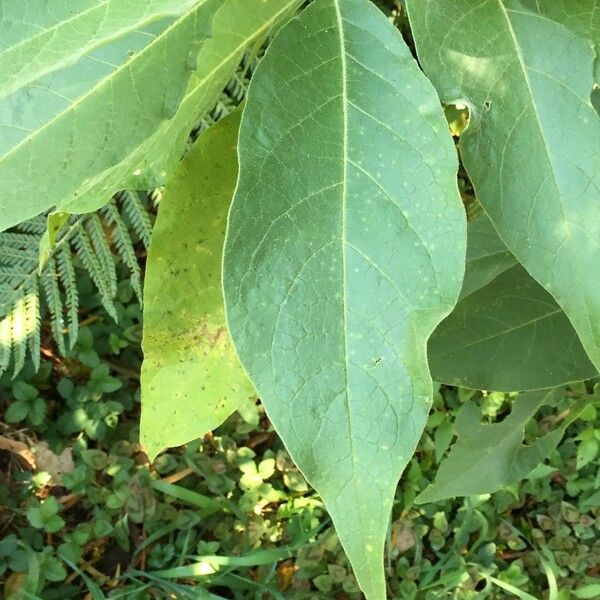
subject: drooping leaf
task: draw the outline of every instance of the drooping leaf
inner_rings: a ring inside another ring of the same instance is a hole
[[[398,32],[368,0],[317,0],[279,32],[252,79],[240,131],[240,179],[230,213],[224,260],[224,283],[227,317],[236,348],[257,389],[269,415],[297,465],[324,499],[362,588],[369,600],[385,598],[382,554],[396,484],[419,439],[431,404],[432,386],[426,360],[426,342],[434,328],[456,302],[462,277],[465,251],[465,215],[456,188],[456,156],[436,94],[415,63]]]
[[[597,371],[587,356],[570,322],[554,300],[515,260],[498,237],[487,216],[483,215],[468,224],[467,264],[461,299],[453,311],[437,328],[429,340],[428,351],[429,363],[434,381],[470,388],[503,391],[522,391],[555,387],[574,381],[581,381],[597,375]]]
[[[279,25],[298,5],[300,0],[266,0],[256,3],[249,3],[245,0],[224,0],[213,21],[211,38],[204,43],[197,60],[197,68],[191,75],[181,103],[176,113],[169,119],[162,122],[155,132],[134,148],[126,160],[116,165],[102,183],[105,194],[93,189],[79,195],[75,201],[66,205],[65,209],[77,212],[94,210],[105,203],[106,192],[109,182],[116,190],[124,187],[132,189],[147,189],[162,185],[180,160],[188,140],[191,129],[197,124],[199,119],[215,105],[224,87],[239,63],[245,51],[264,38],[271,30]]]
[[[589,400],[579,400],[575,402],[568,416],[559,427],[537,439],[529,445],[523,445],[525,425],[543,405],[550,404],[558,397],[557,389],[525,393],[517,397],[510,414],[499,423],[487,424],[481,422],[481,412],[475,403],[468,401],[462,406],[456,418],[455,429],[458,439],[452,447],[449,454],[439,467],[435,482],[426,488],[415,500],[419,503],[435,502],[447,498],[494,492],[525,477],[554,450],[562,438],[567,426],[574,421],[585,407],[589,404]]]
[[[408,7],[417,48],[423,67],[436,86],[443,100],[449,102],[464,98],[471,108],[470,124],[461,137],[461,154],[478,196],[504,242],[532,276],[550,292],[569,317],[595,367],[600,367],[600,280],[597,276],[600,253],[600,117],[591,104],[594,53],[590,43],[566,27],[539,14],[528,11],[516,0],[497,0],[474,3],[469,0],[408,0]],[[447,15],[460,15],[451,21]]]
[[[600,63],[598,59],[600,55],[600,0],[522,0],[524,6],[531,10],[551,19],[568,27],[576,34],[588,40],[594,45],[596,53],[595,74],[595,81],[600,84]]]
[[[102,204],[115,192],[114,182],[106,181],[108,172],[124,160],[162,123],[174,115],[180,103],[202,42],[209,36],[212,18],[220,3],[216,0],[136,0],[129,2],[118,0],[77,0],[47,8],[43,2],[15,2],[3,0],[0,4],[0,179],[3,187],[0,208],[0,231],[60,203],[74,203],[91,188],[103,193]],[[129,176],[135,178],[135,165],[128,164]]]
[[[239,116],[237,111],[204,133],[169,179],[161,202],[148,256],[145,284],[143,347],[141,441],[152,460],[164,447],[177,446],[199,437],[219,426],[254,391],[235,354],[226,329],[221,282],[221,262],[228,208],[235,188],[237,173],[236,147]]]

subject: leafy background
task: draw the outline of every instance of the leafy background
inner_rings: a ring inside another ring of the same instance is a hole
[[[24,589],[43,599],[98,598],[360,598],[355,581],[320,499],[311,491],[287,455],[259,404],[251,404],[203,439],[160,455],[151,466],[138,443],[139,428],[140,308],[122,264],[115,303],[119,325],[106,314],[89,276],[81,276],[81,298],[84,321],[77,345],[62,359],[47,346],[37,375],[29,364],[15,381],[5,375],[0,383],[0,400],[4,416],[0,432],[0,572],[5,591]],[[387,582],[392,598],[598,598],[600,512],[595,491],[600,484],[599,414],[591,407],[567,434],[545,465],[521,483],[492,494],[414,506],[413,499],[431,482],[451,441],[453,420],[465,400],[474,401],[489,423],[501,420],[509,411],[515,395],[476,392],[443,386],[435,396],[436,409],[398,488],[388,543]],[[560,409],[546,407],[526,427],[526,441],[555,426]]]
[[[151,466],[138,442],[141,311],[135,292],[138,276],[133,265],[145,263],[145,239],[156,212],[157,192],[132,198],[141,210],[127,213],[123,197],[115,200],[129,233],[120,239],[107,211],[99,215],[101,226],[113,225],[113,235],[100,242],[98,224],[84,224],[90,245],[105,248],[100,270],[86,263],[84,243],[74,248],[77,302],[71,322],[80,321],[80,337],[61,341],[58,313],[73,311],[67,295],[59,307],[49,282],[41,320],[25,302],[31,289],[22,286],[22,315],[30,314],[29,348],[42,345],[42,361],[36,374],[23,346],[16,357],[25,368],[15,380],[10,372],[0,379],[0,575],[6,597],[45,598],[361,598],[358,588],[320,499],[310,490],[281,445],[260,405],[250,403],[210,436],[163,454]],[[387,583],[391,598],[600,598],[599,419],[596,409],[588,406],[544,465],[519,484],[489,495],[417,505],[412,501],[432,482],[453,438],[452,425],[461,406],[468,400],[480,408],[485,423],[502,422],[517,396],[442,386],[435,398],[435,407],[416,453],[403,475],[394,504],[391,532],[387,542]],[[525,429],[526,443],[560,424],[565,415],[560,404],[543,408]],[[199,123],[193,137],[243,99],[244,78],[234,78],[214,111]],[[478,212],[470,184],[463,172],[459,183],[469,211]],[[464,113],[447,110],[456,134],[464,124]],[[593,392],[594,380],[565,393]],[[396,24],[409,36],[402,13],[395,13]],[[390,12],[399,8],[396,2],[375,2]],[[42,235],[32,221],[26,234]],[[67,273],[61,281],[65,293],[72,277]]]

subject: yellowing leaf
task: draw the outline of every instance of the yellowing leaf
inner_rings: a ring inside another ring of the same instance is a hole
[[[141,440],[151,459],[165,447],[181,445],[218,427],[253,390],[232,348],[226,328],[221,285],[221,260],[227,213],[237,177],[236,145],[239,115],[235,113],[203,133],[169,180],[161,203],[149,251],[145,284],[143,347]]]

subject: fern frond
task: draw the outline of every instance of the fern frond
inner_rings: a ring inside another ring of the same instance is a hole
[[[116,320],[117,310],[114,301],[117,291],[116,262],[120,261],[129,271],[132,286],[138,298],[142,300],[142,274],[135,247],[138,240],[148,249],[153,225],[150,209],[159,205],[162,190],[158,188],[147,194],[128,191],[120,192],[104,207],[96,213],[72,216],[63,227],[41,273],[38,273],[40,241],[47,228],[46,215],[41,215],[18,225],[6,232],[0,232],[0,376],[12,365],[15,376],[20,371],[29,355],[37,369],[40,361],[40,317],[47,310],[52,333],[61,354],[75,346],[79,329],[79,296],[77,288],[76,257],[90,277],[108,314]],[[256,51],[247,54],[227,85],[215,107],[200,119],[190,136],[190,143],[205,129],[228,114],[244,100],[250,76],[258,60]]]
[[[89,274],[109,315],[116,320],[117,312],[114,301],[117,291],[116,262],[122,261],[130,271],[133,287],[141,298],[141,270],[135,254],[133,238],[142,235],[149,241],[151,226],[148,203],[138,198],[130,214],[135,214],[136,228],[125,223],[124,211],[114,199],[99,213],[72,216],[60,233],[41,274],[38,273],[40,240],[45,232],[46,220],[43,215],[21,224],[7,232],[0,232],[0,375],[13,363],[13,373],[19,373],[28,355],[37,369],[40,361],[41,317],[44,310],[48,313],[52,335],[56,342],[59,352],[63,354],[75,345],[79,329],[79,300],[75,256]]]
[[[95,254],[89,235],[84,226],[80,226],[75,233],[74,242],[75,249],[83,265],[100,293],[102,304],[110,316],[117,321],[117,313],[114,305],[110,279],[106,277],[99,259]]]
[[[100,218],[97,214],[93,214],[85,221],[85,228],[89,236],[101,267],[103,278],[109,290],[111,299],[115,297],[117,289],[117,278],[114,257],[109,246],[105,232]]]
[[[11,314],[7,314],[0,323],[0,372],[5,372],[10,364],[12,350],[12,318]]]
[[[149,247],[152,228],[150,217],[145,205],[142,201],[139,194],[135,192],[124,191],[116,195],[118,200],[121,204],[125,214],[130,224],[144,245],[145,249]]]
[[[118,253],[130,272],[131,283],[138,300],[142,302],[141,271],[132,241],[127,227],[114,203],[110,201],[101,211],[109,223],[113,226],[112,233],[112,237],[114,245]]]
[[[27,338],[29,353],[33,362],[36,372],[40,365],[41,327],[40,295],[38,282],[38,278],[33,277],[30,281],[25,283],[24,287],[25,291],[25,325],[28,333]],[[19,373],[15,367],[15,374]]]
[[[23,367],[25,361],[28,343],[28,339],[26,327],[26,313],[25,292],[24,287],[17,298],[13,309],[11,323],[11,329],[12,347],[14,367],[14,373],[18,374]]]
[[[50,322],[53,336],[57,344],[59,350],[62,354],[66,354],[66,347],[64,337],[64,311],[63,304],[58,283],[57,269],[55,260],[52,257],[47,264],[47,270],[41,278],[42,285],[45,295],[46,302],[51,316]]]
[[[69,246],[65,245],[61,245],[56,254],[57,269],[60,281],[65,294],[65,301],[67,316],[67,328],[69,336],[69,349],[72,349],[77,341],[79,329],[79,319],[78,315],[79,299],[76,281],[75,269],[74,269],[71,250]]]

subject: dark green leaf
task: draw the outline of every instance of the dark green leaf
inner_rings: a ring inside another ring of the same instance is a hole
[[[276,428],[298,466],[323,497],[362,588],[369,600],[385,598],[382,555],[396,484],[421,435],[431,403],[432,387],[426,359],[426,341],[437,324],[452,309],[459,292],[465,256],[465,220],[456,185],[456,156],[436,94],[417,66],[397,30],[368,0],[317,0],[277,35],[251,82],[240,133],[240,178],[230,214],[224,261],[224,285],[229,328],[239,353]]]
[[[451,314],[438,327],[430,339],[428,353],[432,376],[436,381],[475,389],[508,391],[531,390],[555,387],[569,382],[585,380],[596,375],[597,371],[588,358],[570,322],[551,296],[505,251],[485,214],[468,225],[468,259],[462,298]]]

